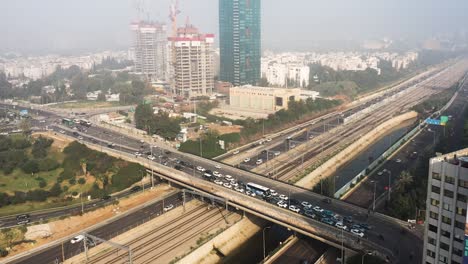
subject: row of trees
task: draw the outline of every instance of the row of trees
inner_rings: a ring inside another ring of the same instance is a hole
[[[241,136],[245,138],[249,138],[263,131],[266,133],[271,133],[289,125],[294,122],[300,121],[306,119],[313,114],[328,110],[339,105],[341,102],[337,100],[329,100],[318,98],[315,100],[310,99],[298,101],[292,100],[288,102],[288,110],[283,109],[273,114],[270,114],[267,119],[257,120],[249,118],[245,120],[238,120],[233,123],[243,126],[241,133]]]
[[[36,173],[42,171],[51,171],[57,169],[60,165],[56,160],[46,157],[53,140],[40,137],[34,140],[32,144],[28,138],[21,136],[12,137],[4,136],[0,136],[0,167],[4,174],[11,174],[15,168],[21,168],[26,174]],[[27,151],[31,147],[31,158]]]
[[[170,140],[174,140],[181,129],[180,124],[183,120],[180,118],[170,118],[168,113],[161,111],[155,115],[153,108],[150,104],[140,104],[136,107],[134,118],[136,127],[146,131],[150,134],[155,134]]]

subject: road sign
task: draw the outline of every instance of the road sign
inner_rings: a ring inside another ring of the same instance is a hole
[[[442,125],[446,125],[449,120],[449,117],[447,116],[441,116],[440,120],[441,124]]]
[[[437,119],[433,119],[429,118],[424,121],[428,124],[433,125],[441,125],[441,121]]]

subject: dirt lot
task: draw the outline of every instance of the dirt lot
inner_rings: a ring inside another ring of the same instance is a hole
[[[75,216],[60,220],[48,223],[52,234],[51,236],[44,238],[40,238],[36,240],[36,243],[22,244],[17,246],[10,252],[9,257],[45,244],[64,237],[69,236],[82,230],[104,221],[116,215],[127,211],[146,202],[169,193],[175,189],[167,185],[158,185],[153,190],[138,194],[131,197],[120,200],[119,205],[111,205],[85,214],[81,216]]]

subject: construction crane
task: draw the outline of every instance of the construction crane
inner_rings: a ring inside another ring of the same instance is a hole
[[[179,1],[177,0],[172,0],[172,2],[170,6],[170,10],[169,17],[171,21],[172,31],[171,55],[172,58],[171,63],[172,67],[171,82],[171,92],[173,96],[175,93],[175,77],[176,57],[175,40],[177,36],[177,17],[181,12],[179,9]]]

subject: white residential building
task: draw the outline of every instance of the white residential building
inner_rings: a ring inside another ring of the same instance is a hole
[[[191,25],[186,25],[185,27],[179,28],[177,37],[168,39],[174,44],[175,52],[175,64],[173,62],[174,94],[187,98],[212,95],[214,87],[214,69],[213,52],[214,34],[203,34],[199,33],[198,29]]]
[[[135,67],[135,72],[143,75],[148,79],[154,81],[167,80],[167,41],[166,26],[163,24],[153,22],[141,21],[140,22],[132,23],[131,28],[133,35],[133,42],[134,40],[133,48],[134,54],[133,52]]]
[[[468,190],[468,149],[462,150],[433,158],[429,162],[429,170],[426,209],[426,216],[424,242],[423,263],[432,264],[444,263],[457,264],[465,263],[464,259],[467,255],[466,243],[468,242],[467,204]]]

